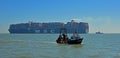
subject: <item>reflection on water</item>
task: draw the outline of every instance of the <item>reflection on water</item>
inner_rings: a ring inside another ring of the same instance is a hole
[[[54,35],[56,34],[53,35],[55,36],[51,35],[46,34],[48,35],[35,34],[37,35],[31,34],[11,34],[13,35],[7,34],[0,34],[0,58],[120,58],[120,42],[119,44],[120,39],[118,38],[120,38],[119,34],[104,34],[98,35],[94,34],[90,34],[84,35],[86,34],[80,35],[85,38],[84,39],[83,43],[80,45],[81,44],[74,45],[62,44],[57,44],[55,41],[58,35]]]

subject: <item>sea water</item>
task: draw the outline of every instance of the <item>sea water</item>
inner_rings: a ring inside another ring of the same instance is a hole
[[[74,45],[62,44],[58,44],[57,45],[56,40],[59,34],[0,34],[0,58],[120,58],[120,34],[80,34],[80,36],[84,38],[82,44],[80,45],[81,44]],[[72,34],[68,34],[69,38],[71,35]]]

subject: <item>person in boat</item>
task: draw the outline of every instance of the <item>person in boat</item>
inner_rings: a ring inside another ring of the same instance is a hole
[[[79,39],[80,38],[79,33],[78,35],[76,31],[74,34],[73,32],[73,35],[71,37],[72,40]]]
[[[68,39],[67,34],[62,33],[64,34],[62,34],[63,38],[63,42],[66,43],[67,43]]]
[[[57,41],[59,43],[63,43],[63,36],[60,34]]]
[[[59,39],[63,37],[62,36],[60,33],[59,38]]]
[[[57,41],[59,43],[67,43],[68,39],[67,35],[63,33],[64,34],[60,34]]]

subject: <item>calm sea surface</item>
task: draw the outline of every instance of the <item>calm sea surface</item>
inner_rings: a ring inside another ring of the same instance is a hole
[[[84,39],[81,45],[72,45],[62,44],[58,44],[54,41],[57,39],[58,35],[59,34],[0,34],[0,58],[120,58],[120,34],[81,34],[81,37],[85,38]]]

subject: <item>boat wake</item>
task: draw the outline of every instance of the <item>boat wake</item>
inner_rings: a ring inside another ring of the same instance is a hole
[[[47,44],[58,44],[55,42],[42,42],[40,43]]]

